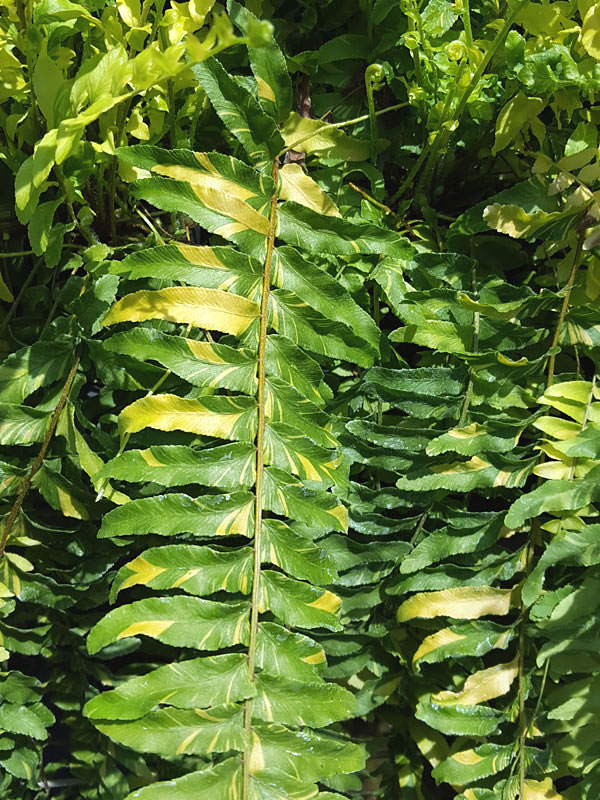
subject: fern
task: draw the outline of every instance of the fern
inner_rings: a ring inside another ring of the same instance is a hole
[[[133,499],[104,516],[100,537],[145,537],[153,545],[122,566],[113,582],[113,599],[134,587],[146,589],[142,598],[118,606],[96,623],[87,640],[90,653],[140,635],[183,650],[183,659],[125,680],[87,703],[86,714],[103,734],[128,747],[169,758],[197,755],[194,770],[177,779],[134,791],[131,798],[236,797],[338,797],[317,787],[318,781],[363,767],[362,749],[347,740],[340,729],[317,731],[356,712],[352,693],[321,678],[326,656],[315,634],[340,630],[340,598],[325,587],[337,574],[327,534],[347,531],[347,511],[337,497],[345,483],[333,421],[324,407],[330,393],[321,366],[339,358],[369,366],[377,352],[379,335],[374,323],[318,262],[320,253],[391,252],[403,245],[400,237],[372,226],[345,223],[309,176],[299,176],[302,193],[279,162],[285,147],[275,121],[290,112],[287,74],[274,75],[250,49],[259,101],[214,60],[194,68],[215,109],[245,150],[250,164],[229,156],[142,146],[120,149],[120,159],[152,175],[133,184],[134,196],[164,210],[187,214],[211,234],[230,240],[234,246],[166,245],[135,253],[111,265],[111,274],[120,274],[123,295],[103,318],[104,329],[120,328],[104,342],[108,351],[162,364],[170,391],[155,389],[125,406],[118,416],[122,450],[97,475],[139,486]],[[158,288],[131,291],[140,277]],[[156,536],[179,537],[176,544],[159,545]],[[250,16],[232,3],[244,26]],[[316,199],[331,213],[323,215],[314,209]],[[170,433],[153,441],[156,430]],[[209,655],[187,658],[198,650]]]

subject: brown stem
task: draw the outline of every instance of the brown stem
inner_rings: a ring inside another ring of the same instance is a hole
[[[7,517],[0,543],[0,558],[3,557],[10,532],[32,483],[34,477],[41,467],[46,453],[56,428],[58,420],[66,402],[79,364],[80,356],[79,348],[77,348],[73,362],[57,404],[52,414],[47,432],[39,452],[32,466],[28,475],[21,486],[11,509]]]

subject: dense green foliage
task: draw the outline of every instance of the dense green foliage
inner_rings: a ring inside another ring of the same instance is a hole
[[[0,332],[0,794],[3,800],[202,800],[374,800],[595,800],[600,794],[600,727],[596,719],[600,678],[600,389],[596,384],[600,320],[600,158],[596,94],[600,89],[600,5],[590,2],[427,0],[165,2],[160,0],[9,0],[0,15]]]

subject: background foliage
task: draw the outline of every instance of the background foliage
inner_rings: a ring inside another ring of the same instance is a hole
[[[0,791],[7,800],[242,798],[401,798],[405,800],[595,800],[600,792],[598,511],[600,463],[600,391],[596,384],[600,318],[598,92],[600,88],[600,6],[591,2],[424,0],[185,2],[18,0],[3,5],[0,18],[0,230],[0,503]]]

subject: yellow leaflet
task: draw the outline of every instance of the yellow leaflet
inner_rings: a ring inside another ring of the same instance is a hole
[[[189,287],[171,287],[154,291],[144,290],[129,294],[114,304],[104,319],[102,324],[106,326],[121,322],[135,322],[153,319],[162,319],[177,323],[187,324],[237,335],[242,334],[259,315],[259,308],[257,304],[243,297],[218,290]]]
[[[157,467],[166,466],[160,462],[152,453],[151,449],[146,450],[140,451],[140,455],[145,462],[150,466]]]
[[[158,165],[153,167],[153,171],[180,181],[188,182],[199,200],[208,208],[224,216],[232,218],[245,229],[253,230],[264,235],[268,232],[269,220],[245,202],[249,197],[256,197],[255,193],[233,181],[227,180],[218,175],[203,173],[190,168],[177,165]]]
[[[484,461],[477,456],[473,456],[468,462],[459,462],[449,465],[443,465],[432,467],[432,472],[439,474],[460,474],[483,470],[491,466],[488,462]]]
[[[339,521],[342,526],[344,531],[347,532],[349,523],[348,511],[346,507],[342,505],[340,505],[328,512],[333,516]]]
[[[473,750],[468,750],[466,751],[462,751],[454,754],[450,757],[459,763],[459,764],[467,766],[471,766],[476,764],[485,759],[481,756],[480,756]]]
[[[443,736],[419,721],[412,719],[409,723],[410,733],[419,750],[429,763],[434,767],[447,758],[448,754],[448,746]]]
[[[340,217],[341,215],[338,208],[313,179],[308,176],[298,164],[289,163],[283,166],[279,172],[281,182],[280,195],[283,200],[289,200],[297,202],[321,214]]]
[[[117,640],[142,634],[155,638],[157,638],[169,628],[173,623],[173,621],[153,620],[138,622],[131,625],[119,633]]]
[[[330,591],[326,590],[318,599],[308,604],[310,607],[328,612],[334,614],[338,611],[341,605],[341,598]]]
[[[175,243],[175,245],[183,257],[189,262],[194,265],[223,270],[227,269],[226,265],[215,255],[213,248],[206,246],[198,246]]]
[[[563,800],[563,795],[557,793],[550,778],[547,778],[542,781],[537,781],[529,779],[525,781],[525,789],[522,800]]]
[[[519,206],[515,205],[494,203],[484,208],[483,218],[490,227],[513,238],[526,238],[530,236],[538,229],[545,225],[560,219],[562,212],[553,212],[549,213],[540,211],[529,214]]]
[[[244,506],[231,512],[220,524],[216,531],[216,535],[238,535],[249,536],[249,523],[253,508],[253,501],[250,501]]]
[[[139,556],[125,566],[134,573],[126,579],[120,587],[121,590],[137,584],[147,585],[156,577],[166,570],[166,568],[155,566],[141,556]]]
[[[462,439],[471,439],[483,435],[487,433],[487,429],[485,425],[481,425],[477,422],[462,428],[451,429],[447,434],[453,438]]]
[[[89,516],[85,507],[72,495],[57,485],[56,489],[58,501],[62,512],[65,516],[81,519],[89,519]]]
[[[467,678],[461,692],[442,691],[432,696],[432,700],[438,703],[468,705],[475,705],[506,694],[509,690],[518,672],[518,659],[516,658],[511,662],[495,666],[475,673]]]
[[[424,618],[433,618],[439,616],[446,616],[458,619],[474,619],[487,615],[504,615],[509,612],[511,605],[516,605],[519,601],[519,591],[518,587],[511,589],[497,589],[484,586],[482,587],[463,587],[431,592],[418,593],[402,603],[397,612],[397,617],[400,622],[419,617]]]
[[[227,439],[231,437],[235,425],[244,412],[216,413],[205,408],[199,400],[183,398],[168,394],[163,394],[139,399],[125,408],[119,416],[119,426],[122,433],[133,433],[149,427],[165,431],[182,430],[187,432]]]
[[[185,339],[184,341],[193,355],[200,360],[218,364],[222,364],[226,363],[221,357],[217,355],[212,344],[208,342],[202,342],[190,339]]]
[[[586,52],[596,60],[600,60],[600,4],[592,4],[585,15],[581,31],[581,42]]]
[[[276,102],[276,98],[272,88],[262,77],[256,77],[257,84],[259,97],[270,101],[274,103]]]
[[[549,405],[575,420],[582,424],[585,416],[590,422],[600,422],[600,411],[598,403],[593,403],[587,409],[592,393],[592,383],[585,381],[569,381],[553,385],[547,389],[537,402],[541,404]],[[597,400],[599,392],[595,388],[593,395]]]
[[[561,419],[557,417],[543,416],[533,422],[533,426],[545,433],[552,436],[557,439],[562,441],[571,439],[581,432],[581,426],[574,422]]]
[[[431,652],[446,645],[453,644],[467,637],[454,633],[451,629],[446,628],[438,632],[425,638],[413,656],[413,664]]]
[[[319,650],[318,652],[302,658],[301,660],[306,663],[314,665],[321,664],[325,662],[326,658],[324,650]]]
[[[253,730],[252,735],[252,748],[250,756],[250,771],[254,773],[264,769],[265,767],[265,761],[262,747],[259,736]]]

